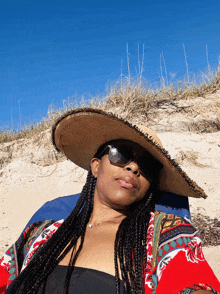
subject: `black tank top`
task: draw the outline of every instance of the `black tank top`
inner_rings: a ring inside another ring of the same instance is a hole
[[[75,267],[71,277],[69,290],[69,294],[105,294],[116,294],[116,288],[115,277],[109,274],[96,270],[85,268],[79,267]],[[48,277],[46,285],[45,292],[43,293],[42,289],[43,287],[39,290],[38,294],[52,294],[50,293],[57,294],[64,294],[64,287],[65,279],[67,271],[67,266],[58,265]],[[123,284],[120,280],[120,293],[123,293]]]

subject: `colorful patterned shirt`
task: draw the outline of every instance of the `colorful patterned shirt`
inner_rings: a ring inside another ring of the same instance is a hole
[[[156,211],[152,213],[148,228],[147,237],[147,263],[145,281],[145,294],[163,294],[167,293],[180,294],[189,294],[202,289],[211,291],[215,294],[220,294],[220,284],[204,257],[202,250],[200,233],[191,225],[191,223],[187,220],[177,216]],[[3,280],[0,284],[0,293],[4,293],[6,286],[10,284],[28,264],[35,253],[54,233],[62,224],[64,220],[55,221],[49,220],[35,223],[27,228],[14,245],[9,248],[3,257],[0,262],[0,275]]]

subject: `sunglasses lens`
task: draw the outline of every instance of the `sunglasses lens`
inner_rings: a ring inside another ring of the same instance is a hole
[[[111,147],[109,153],[109,158],[110,162],[119,166],[124,166],[129,163],[132,159],[132,154],[127,146],[121,146],[119,147]]]
[[[140,156],[137,161],[139,167],[141,172],[146,176],[154,177],[155,176],[160,172],[158,171],[162,168],[162,164],[154,158],[148,153],[146,152]]]
[[[151,176],[152,174],[152,172],[149,168],[149,164],[148,166],[147,162],[141,161],[139,159],[138,164],[138,165],[142,174],[144,174],[146,176]]]
[[[144,176],[148,176],[152,177],[157,174],[162,167],[163,165],[153,157],[150,153],[146,152],[141,152],[143,153],[136,152],[134,153],[132,148],[128,146],[124,145],[108,145],[109,148],[106,149],[104,154],[102,154],[103,157],[103,155],[108,153],[109,159],[111,163],[121,167],[123,167],[130,163],[132,161],[136,161],[139,167],[140,173]]]

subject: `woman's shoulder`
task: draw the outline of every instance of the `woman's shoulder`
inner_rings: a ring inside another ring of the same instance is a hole
[[[25,243],[26,248],[30,248],[34,243],[36,248],[36,241],[40,242],[38,241],[40,240],[46,242],[55,232],[61,225],[62,224],[64,220],[55,221],[53,220],[43,220],[45,221],[40,221],[32,224],[28,227],[26,229],[20,237],[23,241],[22,243]],[[17,242],[19,243],[19,239]]]
[[[60,227],[64,220],[55,221],[53,220],[45,220],[43,221],[39,221],[32,224],[27,227],[22,233],[19,238],[5,253],[0,261],[0,267],[4,274],[7,275],[6,283],[10,284],[27,265],[33,256],[40,247],[49,240],[49,239],[56,231]]]
[[[35,222],[27,227],[22,233],[16,243],[19,247],[20,243],[26,244],[26,248],[28,244],[28,248],[34,240],[40,235],[44,235],[49,233],[49,232],[54,230],[54,228],[57,228],[62,224],[63,220],[56,221],[51,219],[49,220],[47,220]]]
[[[190,219],[186,218],[187,217],[182,217],[178,215],[172,214],[168,214],[158,210],[154,212],[154,219],[155,223],[160,222],[161,226],[165,229],[167,227],[173,227],[180,226],[193,227],[193,226]]]
[[[159,238],[159,244],[166,243],[167,243],[168,240],[172,240],[177,239],[179,243],[185,242],[184,243],[186,244],[192,240],[192,238],[201,239],[201,236],[198,230],[194,227],[189,219],[185,218],[172,214],[167,214],[160,211],[155,211],[154,214],[154,224],[155,230],[160,237]]]
[[[160,211],[154,211],[154,226],[153,249],[153,254],[152,266],[153,276],[159,293],[162,289],[166,289],[172,283],[173,289],[177,289],[175,293],[179,293],[181,290],[185,289],[184,293],[189,292],[191,288],[197,290],[202,289],[207,290],[211,290],[212,288],[219,289],[219,283],[213,272],[205,259],[202,249],[202,243],[201,236],[198,230],[192,225],[190,220],[173,214],[167,214]],[[175,274],[175,279],[172,278]]]

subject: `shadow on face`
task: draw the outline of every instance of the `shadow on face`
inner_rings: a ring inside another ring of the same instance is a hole
[[[91,167],[93,175],[97,178],[97,182],[95,191],[94,198],[114,208],[121,209],[127,208],[134,203],[138,202],[144,198],[151,185],[155,171],[150,170],[155,167],[152,161],[156,160],[141,146],[129,140],[115,140],[108,143],[101,147],[91,162]],[[112,148],[117,148],[118,152],[123,154],[122,156],[117,153],[115,149],[112,151],[109,146]],[[151,159],[151,166],[149,169],[149,162]],[[117,160],[119,160],[119,164],[117,164]]]
[[[94,157],[101,159],[105,154],[108,154],[110,162],[114,165],[123,167],[132,161],[136,162],[138,164],[140,172],[144,177],[148,178],[157,178],[160,170],[164,166],[156,159],[143,147],[137,143],[132,141],[123,139],[118,139],[120,140],[115,140],[108,142],[100,147]]]

